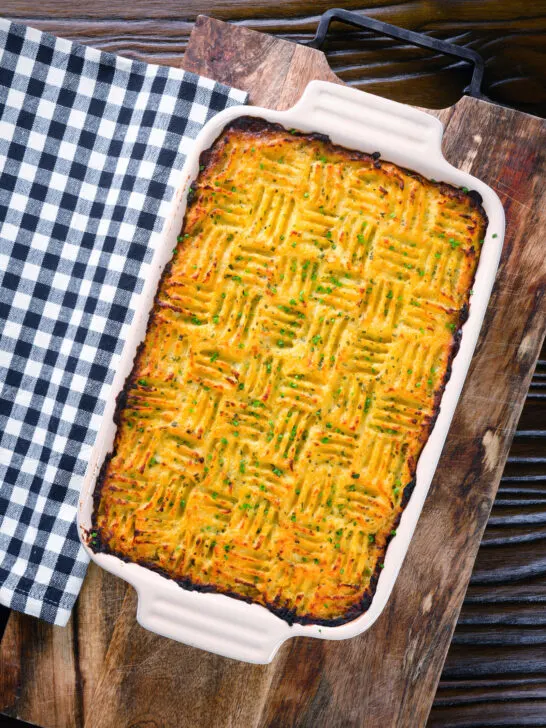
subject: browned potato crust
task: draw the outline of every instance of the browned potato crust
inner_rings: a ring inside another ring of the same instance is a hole
[[[103,467],[95,496],[93,547],[144,565],[178,581],[183,587],[217,591],[264,605],[287,620],[334,625],[353,619],[369,606],[386,548],[412,489],[417,461],[437,414],[464,321],[486,224],[486,217],[474,194],[432,181],[372,156],[335,146],[323,136],[302,134],[251,117],[233,122],[204,156],[174,257],[162,278],[146,335],[117,408],[118,429],[113,452]]]

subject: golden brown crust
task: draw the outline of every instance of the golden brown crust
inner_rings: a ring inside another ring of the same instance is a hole
[[[460,337],[486,223],[478,195],[424,178],[372,156],[338,147],[320,135],[300,134],[249,116],[232,122],[202,158],[177,249],[160,282],[145,338],[116,408],[117,432],[113,452],[104,463],[95,492],[92,547],[141,564],[176,580],[183,588],[216,591],[264,605],[289,622],[337,625],[355,618],[370,605],[386,548],[413,487],[417,460],[434,423]]]

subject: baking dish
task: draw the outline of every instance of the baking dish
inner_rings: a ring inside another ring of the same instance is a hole
[[[79,509],[79,532],[90,557],[101,566],[132,584],[138,593],[137,620],[146,628],[179,641],[229,657],[255,663],[269,663],[281,644],[290,637],[302,635],[327,639],[346,639],[367,630],[378,617],[389,597],[408,548],[437,464],[471,359],[488,303],[500,256],[504,231],[504,213],[499,199],[487,185],[447,163],[441,152],[442,124],[427,113],[382,98],[330,83],[315,81],[310,83],[300,100],[292,109],[280,112],[254,107],[239,107],[221,112],[204,127],[190,152],[164,229],[154,242],[154,256],[128,337],[85,477]],[[333,627],[295,624],[291,626],[262,606],[247,603],[219,594],[186,591],[172,581],[137,564],[127,563],[110,554],[94,554],[85,542],[90,529],[95,481],[105,456],[111,448],[116,429],[113,419],[116,397],[131,370],[136,349],[145,334],[148,316],[160,275],[170,257],[182,224],[190,182],[197,176],[200,153],[211,146],[226,124],[239,116],[254,116],[307,132],[327,134],[333,142],[369,153],[379,152],[384,159],[416,171],[427,177],[477,191],[481,195],[489,223],[478,266],[468,320],[463,326],[460,349],[453,362],[452,373],[443,396],[439,415],[418,462],[415,488],[388,549],[375,594],[368,611],[349,623]]]

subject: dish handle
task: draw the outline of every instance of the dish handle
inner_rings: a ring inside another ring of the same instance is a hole
[[[482,91],[482,87],[485,65],[484,59],[475,50],[449,42],[421,33],[409,30],[362,14],[358,12],[350,11],[340,8],[334,8],[324,12],[320,19],[315,36],[310,42],[303,44],[316,49],[321,49],[325,41],[332,21],[339,21],[354,27],[361,28],[430,50],[436,53],[442,53],[468,63],[472,64],[472,76],[469,85],[464,89],[464,93],[477,98],[487,99]]]
[[[354,147],[355,139],[359,139],[362,150],[370,153],[378,150],[382,156],[403,165],[410,164],[416,155],[425,157],[431,161],[444,161],[441,149],[443,126],[439,119],[421,110],[375,95],[333,83],[315,80],[308,84],[302,96],[292,109],[298,117],[307,119],[308,129],[318,128],[325,129],[333,142]]]
[[[137,621],[143,628],[191,646],[224,656],[250,663],[265,664],[270,663],[282,643],[297,631],[278,618],[259,607],[221,595],[187,590],[157,574],[150,573],[144,578],[137,572],[123,575],[136,589],[138,596]]]

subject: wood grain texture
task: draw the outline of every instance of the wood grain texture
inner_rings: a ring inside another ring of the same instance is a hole
[[[129,3],[113,3],[109,0],[96,0],[92,3],[77,4],[70,0],[2,0],[2,14],[75,40],[128,56],[176,66],[185,50],[194,19],[201,13],[290,40],[305,42],[313,37],[319,15],[333,5],[332,0],[281,0],[274,2],[182,0],[174,6],[171,0],[135,0]],[[466,0],[455,2],[444,0],[403,0],[394,4],[380,0],[349,0],[340,4],[345,8],[478,50],[486,60],[486,91],[495,101],[546,117],[546,1],[530,0],[524,3],[507,0]],[[444,56],[334,24],[325,49],[333,71],[347,83],[394,99],[430,108],[442,108],[455,103],[469,78],[469,71],[465,66]]]
[[[424,725],[478,545],[492,503],[544,331],[544,245],[539,235],[545,221],[544,150],[546,131],[541,121],[466,98],[453,109],[438,113],[447,125],[445,152],[450,162],[470,170],[497,189],[507,212],[508,230],[499,277],[470,375],[416,537],[390,604],[376,626],[365,635],[340,644],[300,639],[285,644],[272,666],[254,667],[208,655],[143,631],[135,622],[135,598],[131,588],[92,566],[68,629],[61,630],[20,615],[11,617],[0,652],[5,712],[45,726],[170,728],[208,726],[406,726]],[[459,627],[429,724],[435,726],[544,725],[544,624],[536,621],[534,605],[546,601],[545,552],[531,546],[541,542],[539,508],[532,510],[533,520],[509,526],[526,505],[494,506],[491,542],[482,548]],[[508,487],[507,500],[539,499],[546,476],[514,494],[522,462],[509,462],[499,495]],[[314,65],[297,57],[294,50],[284,83],[273,97],[280,104],[298,89],[296,64],[301,64],[307,79]],[[239,87],[251,79],[254,90],[263,80],[241,62]],[[513,527],[517,537],[534,537],[520,553],[511,542]],[[268,40],[267,54],[278,74],[278,56]],[[519,637],[524,627],[527,643],[523,668]],[[528,444],[515,443],[512,457],[520,459]],[[544,469],[540,462],[528,466],[539,478]],[[218,34],[215,45],[209,44],[218,68]],[[41,677],[62,671],[61,682]],[[491,155],[491,136],[496,136],[495,155]],[[505,627],[501,645],[498,636],[499,624]],[[527,585],[522,592],[513,572]],[[517,712],[506,707],[517,701]],[[501,560],[494,552],[504,548]],[[263,57],[255,48],[254,59]]]
[[[544,643],[546,620],[546,436],[544,432],[546,421],[546,347],[543,347],[482,543],[444,668],[428,724],[432,728],[462,728],[468,726],[544,726],[546,721],[546,647]]]
[[[181,65],[187,70],[203,74],[204,65],[209,76],[228,85],[243,88],[249,92],[249,103],[277,109],[290,108],[299,99],[302,90],[311,79],[318,78],[336,83],[341,82],[330,68],[324,54],[320,51],[259,33],[243,27],[230,28],[231,32],[227,32],[225,23],[201,16],[197,18],[191,44],[187,48]],[[210,53],[211,48],[222,49],[218,52]]]

